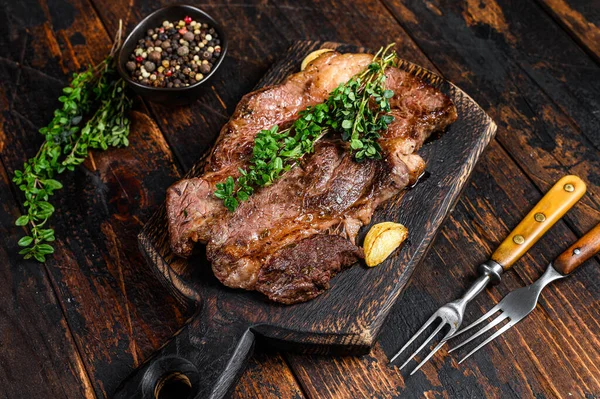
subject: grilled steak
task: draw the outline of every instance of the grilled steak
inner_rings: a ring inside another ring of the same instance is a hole
[[[218,279],[227,286],[260,291],[276,302],[295,303],[313,298],[326,290],[333,275],[362,256],[362,250],[355,245],[355,238],[361,226],[368,223],[376,207],[413,183],[424,170],[425,163],[416,152],[431,133],[445,128],[456,119],[456,108],[446,96],[417,78],[395,68],[386,69],[386,86],[395,93],[390,100],[394,120],[379,140],[385,159],[355,162],[344,143],[331,134],[318,142],[314,152],[272,185],[258,190],[232,213],[213,194],[216,185],[228,176],[238,177],[238,168],[245,168],[252,155],[253,140],[258,131],[275,125],[286,126],[293,122],[303,108],[323,102],[336,87],[364,69],[372,59],[372,55],[329,52],[318,57],[302,72],[290,76],[281,84],[250,93],[243,97],[229,122],[224,126],[207,162],[202,177],[182,180],[170,187],[167,193],[167,210],[172,251],[181,256],[190,256],[195,241],[207,244],[207,256]]]

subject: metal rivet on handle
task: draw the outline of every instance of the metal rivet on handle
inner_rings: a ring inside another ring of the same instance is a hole
[[[564,190],[568,192],[573,192],[575,188],[573,184],[572,184],[569,183],[564,185]]]
[[[546,220],[546,216],[542,213],[536,213],[534,216],[535,221],[540,222],[544,222]]]
[[[574,255],[579,255],[581,252],[582,251],[578,248],[575,248],[573,252]]]
[[[517,244],[520,245],[524,243],[525,241],[524,237],[521,235],[516,235],[513,237],[513,241]]]

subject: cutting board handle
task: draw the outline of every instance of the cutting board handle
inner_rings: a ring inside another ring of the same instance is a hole
[[[114,397],[116,399],[173,399],[177,398],[214,399],[225,397],[234,386],[253,350],[255,338],[247,325],[237,324],[205,310],[194,316],[172,339],[128,377],[119,387]]]

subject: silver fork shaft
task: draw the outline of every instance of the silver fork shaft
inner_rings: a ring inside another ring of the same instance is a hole
[[[465,293],[461,299],[461,301],[468,303],[484,290],[490,281],[491,280],[489,275],[482,275],[475,281]]]

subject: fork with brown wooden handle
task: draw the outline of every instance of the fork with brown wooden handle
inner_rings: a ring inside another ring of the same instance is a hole
[[[535,309],[540,294],[544,287],[551,282],[568,276],[582,264],[600,251],[600,223],[572,245],[550,264],[544,274],[532,284],[514,291],[505,296],[502,301],[495,306],[487,313],[467,327],[457,332],[452,338],[475,327],[498,312],[501,313],[483,329],[449,351],[451,352],[460,348],[479,337],[495,326],[506,320],[509,322],[498,330],[459,361],[461,363],[484,346],[505,332],[524,318]]]
[[[450,302],[438,309],[417,332],[390,361],[390,364],[435,321],[441,319],[440,323],[425,341],[399,368],[404,368],[446,325],[450,328],[436,347],[423,359],[411,373],[413,374],[438,351],[451,336],[456,333],[462,322],[466,306],[472,299],[485,289],[489,282],[494,284],[500,281],[502,273],[507,270],[552,226],[582,197],[586,190],[586,185],[578,176],[569,175],[560,179],[545,195],[500,245],[488,261],[479,266],[480,276],[460,299]]]

